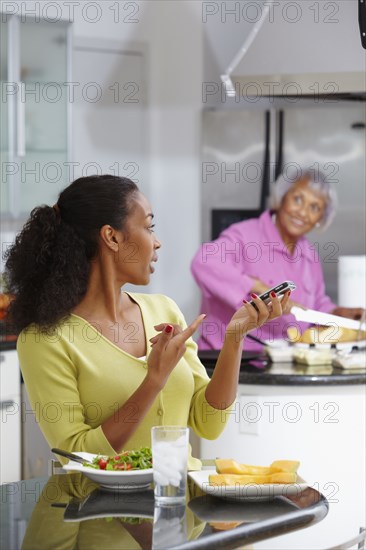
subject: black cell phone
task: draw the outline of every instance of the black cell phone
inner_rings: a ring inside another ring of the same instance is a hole
[[[259,298],[267,304],[271,301],[272,297],[270,295],[271,292],[275,292],[276,294],[279,298],[283,297],[286,293],[286,292],[290,290],[292,291],[296,289],[296,286],[294,282],[290,281],[285,281],[280,284],[275,286],[267,291],[258,296],[260,297]],[[254,307],[256,307],[253,301],[250,301],[250,304],[254,305]]]

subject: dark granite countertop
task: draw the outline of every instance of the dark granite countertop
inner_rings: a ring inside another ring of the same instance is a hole
[[[0,340],[0,352],[16,350],[16,338],[13,339],[5,340]]]
[[[239,378],[239,383],[253,385],[311,386],[357,385],[366,384],[366,369],[359,369],[346,370],[327,365],[311,366],[302,365],[291,362],[282,362],[271,363],[266,355],[256,352],[243,352],[241,368]],[[208,351],[200,351],[199,356],[210,377],[213,372],[219,351],[210,350]],[[0,352],[8,351],[16,349],[16,340],[11,341],[0,341]]]
[[[127,493],[116,491],[103,491],[82,474],[55,474],[48,479],[41,478],[22,481],[1,486],[0,547],[15,550],[33,548],[72,548],[76,546],[81,550],[89,550],[92,542],[98,541],[99,548],[122,548],[126,550],[137,547],[182,550],[191,550],[221,548],[229,549],[288,533],[311,526],[325,518],[328,512],[328,502],[324,496],[313,488],[298,488],[297,493],[291,496],[281,496],[264,501],[242,500],[230,501],[204,494],[190,479],[188,484],[187,501],[181,505],[165,507],[155,507],[152,489],[143,492]],[[306,529],[302,534],[306,546]]]
[[[239,381],[240,384],[259,385],[305,386],[357,385],[366,383],[366,369],[355,370],[357,369],[346,370],[328,365],[310,366],[303,365],[292,362],[280,362],[272,363],[265,354],[253,352],[243,352]],[[209,350],[211,351],[200,351],[199,356],[207,371],[210,377],[212,375],[219,351]]]
[[[17,336],[13,328],[10,323],[5,320],[7,319],[2,319],[0,322],[0,351],[6,351],[15,350],[16,346]]]

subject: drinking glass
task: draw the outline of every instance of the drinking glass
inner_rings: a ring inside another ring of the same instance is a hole
[[[186,490],[187,470],[188,449],[189,431],[188,427],[172,426],[158,426],[152,428],[152,455],[153,463],[154,493],[156,501],[158,505],[172,505],[180,502],[185,501]]]

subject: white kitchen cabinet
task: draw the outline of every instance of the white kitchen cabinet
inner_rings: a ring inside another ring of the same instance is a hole
[[[68,181],[68,163],[70,156],[70,127],[71,105],[68,94],[71,77],[71,42],[71,24],[67,21],[52,22],[28,18],[24,19],[16,15],[2,17],[0,22],[1,38],[1,66],[0,75],[3,97],[0,105],[1,117],[1,167],[2,173],[1,196],[1,209],[2,225],[7,223],[8,229],[18,229],[21,221],[28,217],[31,210],[39,204],[54,204],[60,191]]]
[[[21,389],[23,422],[22,425],[22,479],[27,479],[43,477],[49,476],[51,461],[56,458],[51,451],[49,446],[40,428],[30,403],[26,389],[25,384],[23,384]]]
[[[300,460],[299,473],[307,482],[326,497],[329,503],[329,513],[322,522],[303,531],[279,537],[254,545],[255,550],[298,550],[329,547],[352,538],[364,524],[366,499],[365,494],[366,398],[365,385],[313,386],[286,386],[240,385],[236,405],[230,413],[228,424],[220,437],[213,441],[201,440],[201,458],[232,458],[246,464],[268,465],[275,460]]]
[[[21,476],[21,407],[20,384],[20,371],[16,349],[13,351],[0,352],[0,395],[1,415],[0,438],[0,483],[5,483],[20,480]]]

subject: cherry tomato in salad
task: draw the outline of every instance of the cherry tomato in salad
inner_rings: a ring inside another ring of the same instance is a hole
[[[100,468],[100,469],[105,470],[107,465],[107,460],[106,460],[102,458],[100,458],[98,463]]]

